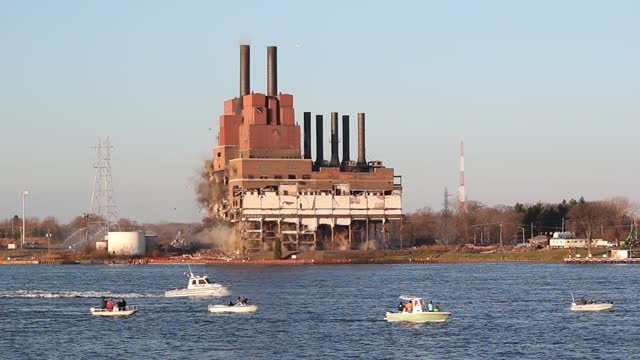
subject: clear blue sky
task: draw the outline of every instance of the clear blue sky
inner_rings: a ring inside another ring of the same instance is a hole
[[[369,160],[380,159],[403,176],[406,212],[426,206],[441,209],[444,187],[457,194],[460,140],[465,140],[467,198],[490,205],[559,200],[583,196],[589,200],[621,195],[639,201],[640,59],[640,1],[417,1],[413,2],[283,1],[19,1],[0,1],[0,219],[21,213],[20,190],[29,189],[27,216],[56,215],[62,222],[88,210],[93,184],[96,137],[110,137],[114,147],[112,169],[118,215],[139,221],[188,221],[200,219],[192,185],[201,164],[211,154],[217,128],[224,101],[238,94],[238,43],[248,41],[252,43],[251,89],[263,93],[266,87],[266,45],[279,46],[279,91],[295,94],[296,116],[299,122],[303,112],[353,114],[367,112],[367,153]],[[352,126],[352,154],[356,154],[355,126]]]

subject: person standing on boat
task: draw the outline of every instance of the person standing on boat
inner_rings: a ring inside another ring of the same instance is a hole
[[[100,303],[100,308],[102,309],[106,309],[107,305],[107,303],[106,298],[102,297]]]
[[[397,307],[399,312],[402,313],[405,308],[405,306],[403,302],[401,300]]]
[[[126,302],[124,298],[122,298],[119,306],[120,310],[125,310],[126,306]]]
[[[411,300],[410,300],[404,307],[407,312],[410,313],[412,312],[413,308],[413,304]]]
[[[107,304],[107,309],[111,311],[114,309],[114,303],[112,298],[110,298]]]
[[[434,310],[434,306],[431,300],[430,299],[429,305],[428,303],[427,308],[429,312],[433,312]]]

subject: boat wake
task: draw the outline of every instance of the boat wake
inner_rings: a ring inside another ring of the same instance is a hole
[[[57,291],[35,290],[16,290],[14,291],[0,291],[0,298],[98,298],[102,297],[123,298],[147,298],[162,297],[162,294],[140,293],[120,293],[93,291],[88,291],[84,292],[78,291]]]

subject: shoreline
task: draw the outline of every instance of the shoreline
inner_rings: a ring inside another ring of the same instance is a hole
[[[98,259],[73,261],[69,260],[0,260],[0,265],[172,265],[191,264],[214,265],[275,265],[286,266],[319,265],[365,265],[424,264],[446,264],[501,263],[519,263],[523,264],[540,263],[557,264],[561,263],[570,264],[640,264],[640,258],[620,259],[596,258],[569,258],[561,260],[527,259],[448,259],[426,258],[392,259],[301,259],[279,260],[243,260],[237,259],[231,260],[209,259],[183,259],[161,258],[142,258],[135,261],[113,260]]]
[[[297,252],[290,252],[282,258],[277,260],[273,258],[274,254],[270,251],[254,253],[244,259],[235,257],[222,251],[216,251],[209,253],[193,253],[180,255],[172,254],[158,254],[154,256],[110,256],[106,252],[90,254],[84,253],[55,252],[50,254],[27,251],[14,251],[0,253],[0,265],[60,265],[67,264],[98,265],[109,264],[114,265],[165,264],[252,265],[337,265],[360,264],[453,264],[476,263],[554,263],[577,264],[640,264],[640,258],[617,259],[609,257],[606,249],[594,249],[592,258],[587,256],[586,250],[572,251],[561,249],[520,250],[512,248],[483,247],[470,249],[450,246],[432,246],[411,249],[381,250],[362,250],[340,251],[328,250]]]

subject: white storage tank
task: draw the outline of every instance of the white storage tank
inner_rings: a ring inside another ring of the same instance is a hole
[[[108,232],[108,253],[114,255],[143,255],[145,252],[146,241],[145,243],[145,233],[142,231],[132,231],[128,232]]]

